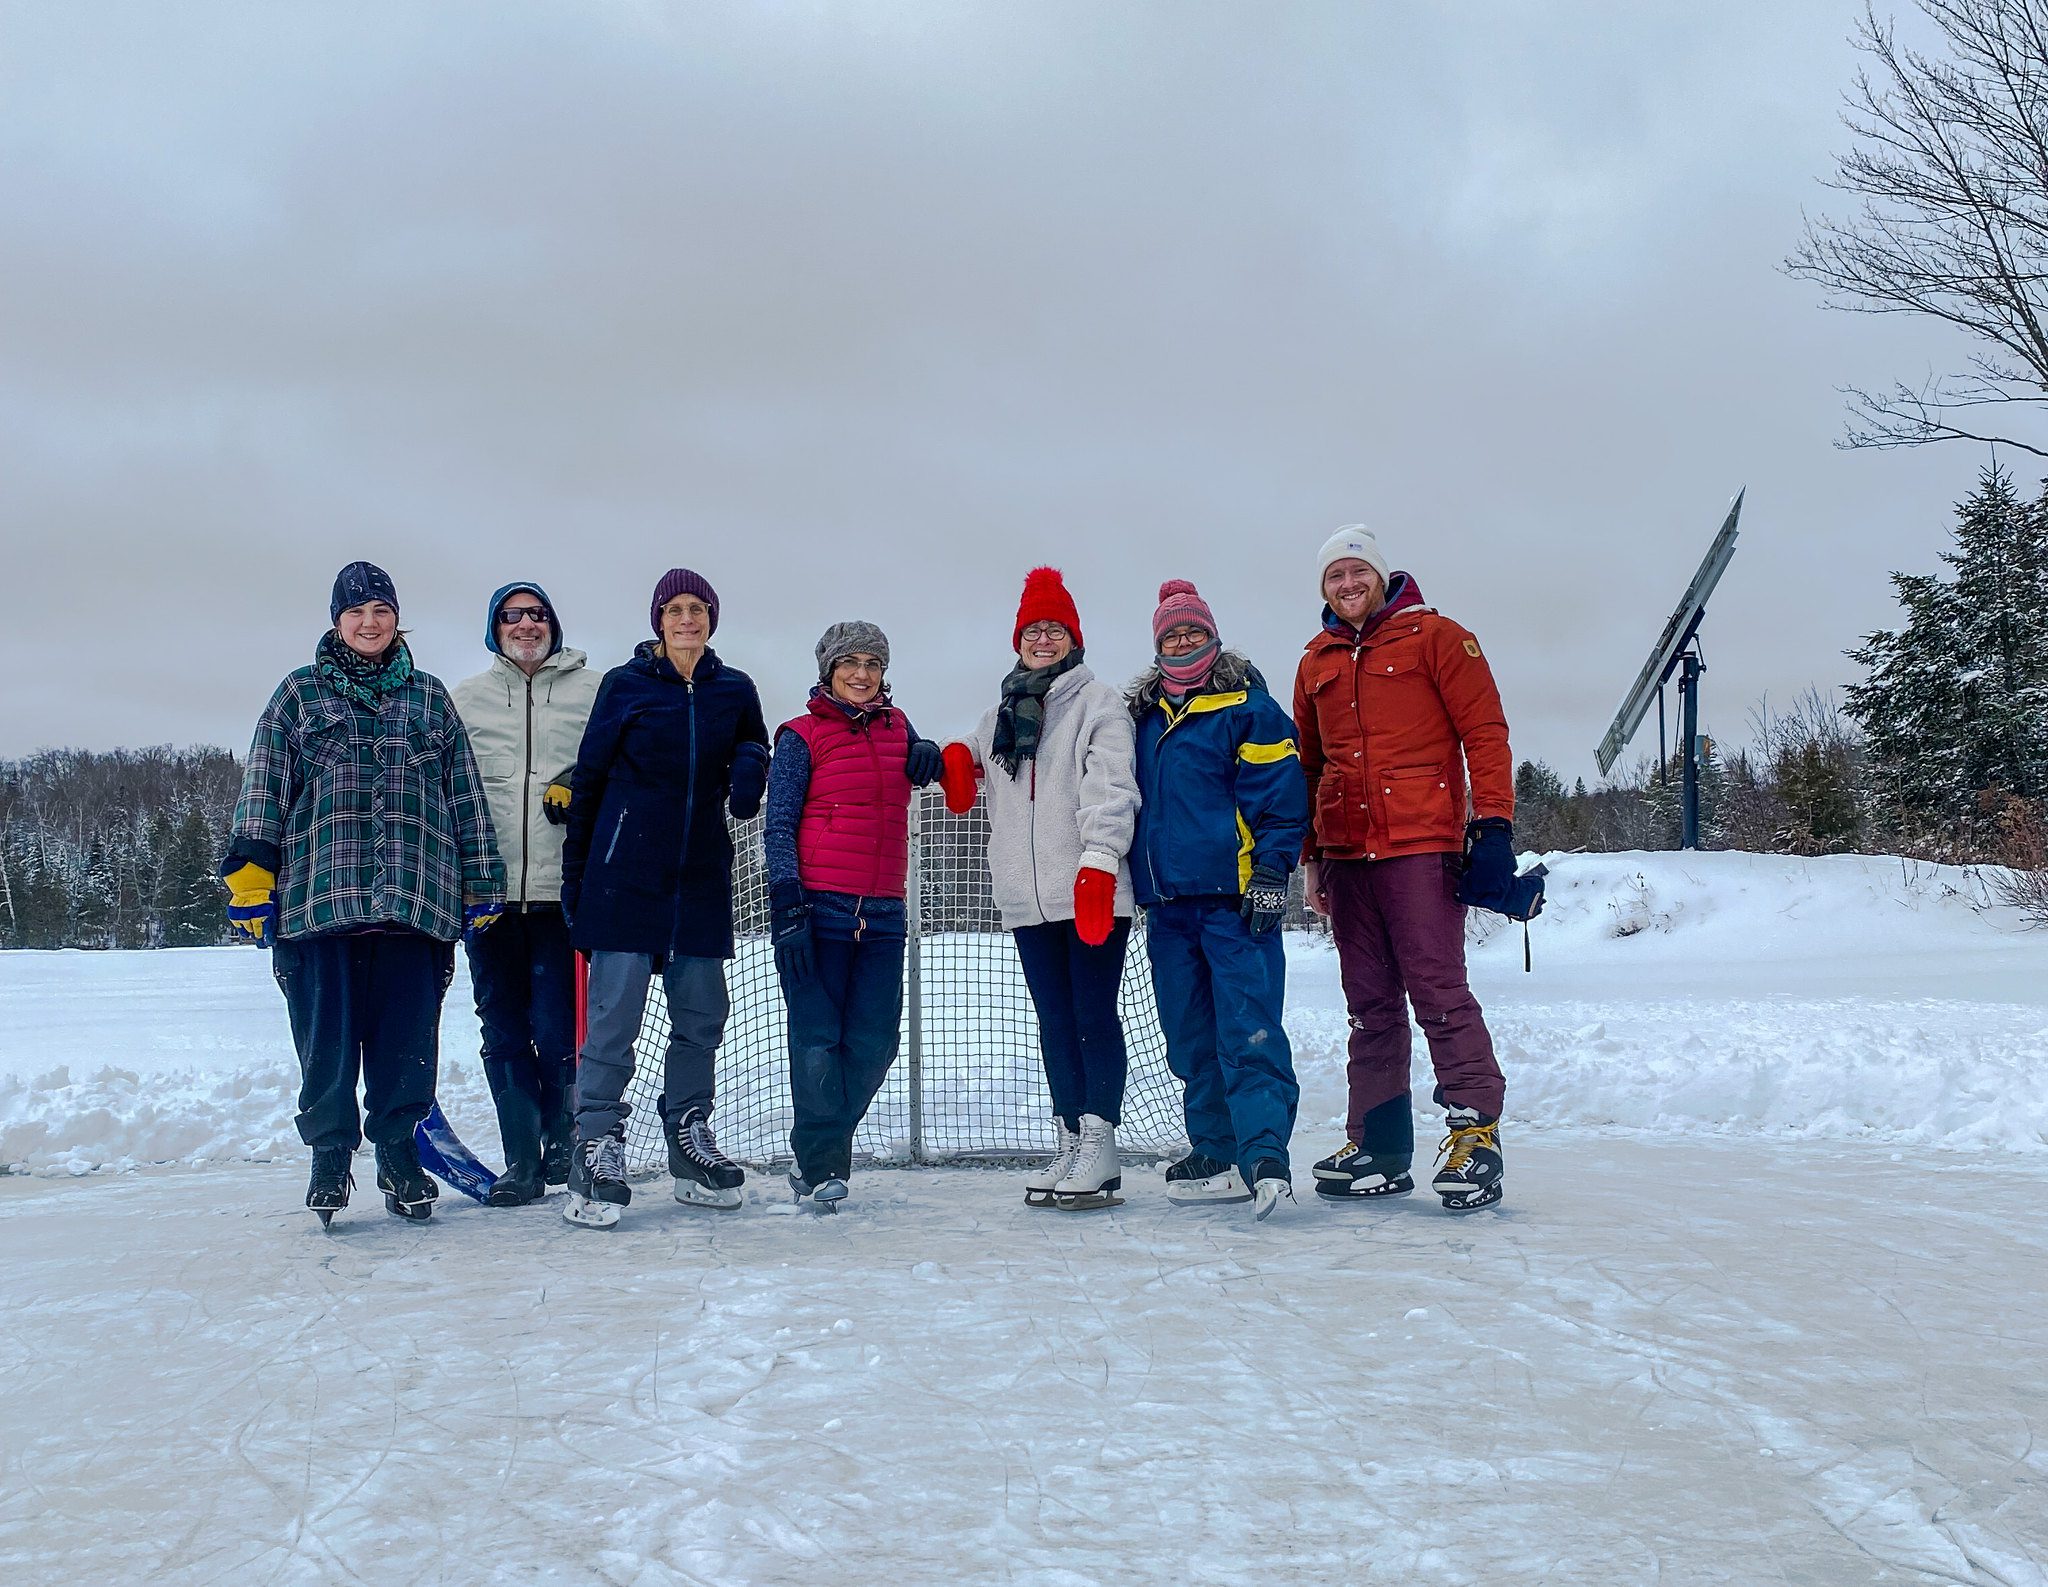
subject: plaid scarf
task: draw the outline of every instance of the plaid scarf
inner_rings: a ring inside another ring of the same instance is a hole
[[[1035,759],[1044,718],[1045,697],[1056,680],[1083,663],[1083,649],[1077,646],[1058,662],[1044,668],[1030,669],[1020,663],[1005,677],[991,748],[991,757],[1015,780],[1025,762]]]

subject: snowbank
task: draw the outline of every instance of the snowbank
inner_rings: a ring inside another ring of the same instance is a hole
[[[1807,860],[1739,854],[1550,855],[1551,903],[1532,931],[1536,973],[1523,975],[1520,928],[1475,919],[1473,974],[1508,1071],[1515,1124],[1596,1125],[2042,1151],[2048,1136],[2048,932],[2029,932],[1974,872],[1869,856]],[[280,999],[260,951],[226,948],[145,953],[0,953],[0,1166],[48,1174],[161,1163],[296,1157],[301,1151],[292,1122],[297,1076]],[[1341,1131],[1345,1022],[1332,953],[1316,937],[1292,939],[1289,1024],[1305,1086],[1300,1149],[1328,1150]],[[458,969],[443,1025],[443,1102],[486,1149],[494,1137],[465,971]],[[1417,1095],[1426,1100],[1430,1080],[1418,1037]]]

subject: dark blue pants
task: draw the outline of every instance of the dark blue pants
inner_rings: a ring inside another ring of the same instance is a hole
[[[567,1139],[575,1060],[575,964],[568,928],[559,905],[509,906],[498,922],[469,941],[468,954],[476,1009],[481,1027],[483,1068],[499,1113],[507,1161],[524,1160],[532,1149],[528,1120],[536,1120],[545,1135]]]
[[[1148,910],[1147,942],[1157,1003],[1171,1070],[1183,1082],[1186,1123],[1194,1151],[1239,1165],[1249,1178],[1253,1164],[1272,1157],[1286,1164],[1300,1094],[1283,1025],[1285,954],[1280,930],[1254,937],[1241,918],[1237,899],[1174,899]]]
[[[784,982],[794,1123],[789,1137],[799,1175],[812,1185],[851,1173],[853,1138],[898,1053],[903,1000],[904,938],[888,936],[859,939],[814,937],[814,974],[799,983]]]
[[[407,928],[277,940],[272,951],[272,970],[285,996],[293,1038],[303,1072],[296,1126],[308,1146],[357,1148],[366,1134],[374,1144],[395,1144],[408,1138],[435,1101],[441,1006],[453,968],[453,946]],[[362,1086],[362,1110],[357,1103],[358,1076]]]
[[[1017,928],[1012,932],[1039,1023],[1042,1055],[1055,1115],[1071,1130],[1079,1131],[1081,1114],[1092,1114],[1118,1125],[1129,1063],[1118,1003],[1130,927],[1129,918],[1118,918],[1107,941],[1096,947],[1082,942],[1071,920]]]

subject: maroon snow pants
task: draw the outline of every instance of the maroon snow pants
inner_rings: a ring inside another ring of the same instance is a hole
[[[1321,868],[1349,1017],[1347,1139],[1377,1156],[1413,1158],[1414,1132],[1410,1094],[1411,1037],[1408,1004],[1425,1033],[1437,1079],[1437,1101],[1472,1108],[1492,1119],[1501,1114],[1505,1084],[1480,1007],[1468,986],[1464,954],[1464,908],[1455,898],[1454,855],[1433,853],[1378,860],[1325,860]]]

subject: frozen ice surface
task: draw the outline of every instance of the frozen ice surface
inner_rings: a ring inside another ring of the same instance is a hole
[[[365,1185],[327,1236],[302,1209],[296,1163],[0,1182],[0,1580],[57,1583],[1125,1583],[2042,1583],[2048,1551],[2048,1318],[2043,1161],[1829,1143],[1639,1138],[1555,1130],[1510,1141],[1509,1198],[1500,1210],[1454,1219],[1427,1196],[1254,1223],[1247,1208],[1171,1209],[1150,1179],[1117,1212],[1082,1216],[1025,1209],[1014,1173],[957,1169],[865,1172],[838,1219],[763,1217],[772,1184],[723,1218],[645,1197],[610,1234],[569,1229],[548,1204],[494,1212],[449,1197],[425,1227],[390,1220]]]
[[[1157,1175],[1132,1173],[1122,1209],[1088,1216],[1025,1210],[1016,1174],[958,1169],[861,1172],[839,1218],[792,1217],[779,1178],[755,1177],[744,1210],[721,1218],[643,1194],[610,1234],[568,1228],[556,1203],[490,1212],[449,1195],[425,1227],[388,1219],[358,1158],[356,1201],[327,1236],[301,1207],[306,1159],[290,1124],[296,1072],[262,953],[0,954],[0,1161],[29,1171],[0,1178],[0,1581],[202,1583],[1032,1584],[1154,1584],[1931,1583],[2048,1587],[2048,1305],[2048,933],[2025,931],[1972,874],[1887,860],[1627,855],[1556,857],[1529,976],[1516,928],[1475,931],[1474,978],[1509,1069],[1508,1200],[1498,1209],[1453,1219],[1431,1197],[1328,1208],[1308,1194],[1306,1162],[1337,1144],[1346,1033],[1329,950],[1292,940],[1288,1025],[1304,1082],[1294,1218],[1257,1225],[1246,1207],[1168,1208]],[[461,981],[444,1025],[443,1101],[488,1156],[493,1135]]]

